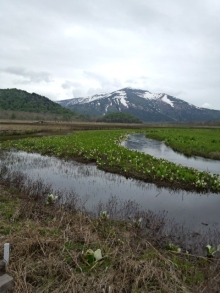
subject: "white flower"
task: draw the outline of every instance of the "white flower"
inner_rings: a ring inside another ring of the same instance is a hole
[[[59,197],[52,194],[49,194],[47,197],[47,202],[45,203],[49,204],[53,204],[57,199]]]
[[[206,247],[209,251],[211,249],[211,245],[207,245]]]
[[[103,219],[107,220],[109,217],[108,213],[106,212],[108,211],[101,211],[100,214],[100,218]]]

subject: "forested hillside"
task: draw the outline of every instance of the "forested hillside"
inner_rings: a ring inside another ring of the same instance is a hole
[[[48,114],[46,113],[54,114],[70,116],[77,116],[78,114],[72,110],[66,109],[54,102],[43,96],[33,93],[31,94],[25,91],[16,89],[0,89],[0,110],[4,110],[19,111],[37,113],[43,113]]]

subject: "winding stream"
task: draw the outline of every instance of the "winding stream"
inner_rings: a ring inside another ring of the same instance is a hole
[[[141,209],[155,211],[153,212],[167,211],[170,219],[174,218],[178,223],[183,224],[191,230],[196,231],[206,230],[213,227],[219,227],[220,213],[219,214],[220,200],[220,194],[215,194],[211,193],[205,194],[201,194],[183,191],[173,191],[166,188],[158,188],[154,185],[131,179],[127,179],[122,176],[105,172],[97,169],[95,165],[88,165],[77,163],[73,161],[66,161],[53,157],[43,156],[37,153],[32,154],[24,152],[11,152],[5,153],[0,163],[5,164],[14,171],[18,170],[27,175],[32,179],[36,180],[40,178],[46,183],[52,185],[54,191],[64,189],[68,191],[74,190],[83,200],[86,208],[92,210],[101,201],[104,203],[108,201],[110,197],[115,197],[119,200],[133,200],[139,204]],[[124,146],[134,150],[143,151],[155,156],[160,156],[178,163],[196,168],[202,170],[208,170],[215,173],[220,173],[219,162],[199,158],[190,160],[182,155],[174,153],[169,153],[171,149],[156,141],[147,139],[142,135],[135,134],[130,136],[128,140],[123,143]],[[208,162],[212,164],[204,164]]]
[[[208,159],[200,157],[187,157],[180,153],[173,151],[173,149],[167,146],[161,141],[156,140],[147,138],[142,134],[133,134],[128,137],[127,141],[123,141],[121,145],[131,150],[136,150],[153,156],[157,158],[162,158],[167,160],[176,164],[180,164],[187,167],[191,167],[196,169],[202,171],[210,172],[214,174],[220,174],[220,161]]]

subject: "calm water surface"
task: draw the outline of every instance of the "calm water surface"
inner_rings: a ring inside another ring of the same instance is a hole
[[[152,139],[147,138],[142,134],[133,134],[128,137],[128,140],[123,142],[121,145],[131,150],[136,150],[153,156],[157,158],[162,158],[175,163],[176,164],[180,164],[184,166],[191,167],[201,171],[205,171],[210,172],[216,174],[220,174],[220,160],[215,160],[207,159],[200,157],[187,157],[181,154],[174,151],[170,147],[166,146],[163,142]]]
[[[220,218],[219,208],[220,206],[220,194],[199,194],[185,191],[175,192],[165,188],[157,188],[154,184],[150,184],[131,179],[127,179],[119,175],[107,173],[98,169],[93,165],[88,165],[77,163],[73,161],[65,161],[54,157],[42,156],[38,154],[31,154],[24,152],[9,152],[2,158],[1,163],[6,163],[9,168],[20,171],[26,174],[34,180],[41,178],[44,182],[52,185],[54,191],[62,189],[73,190],[81,197],[87,197],[86,207],[91,210],[99,201],[106,202],[111,196],[115,196],[121,200],[134,200],[140,205],[141,209],[150,210],[155,212],[162,211],[168,211],[168,217],[173,218],[180,223],[184,223],[189,228],[194,231],[198,231],[202,229],[208,229],[214,226],[218,226]],[[135,135],[135,140],[139,139]]]

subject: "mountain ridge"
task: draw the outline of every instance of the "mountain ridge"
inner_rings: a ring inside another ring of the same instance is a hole
[[[96,116],[103,116],[108,113],[113,112],[122,112],[132,114],[144,122],[186,122],[197,121],[220,120],[220,111],[198,107],[185,101],[164,93],[152,93],[146,90],[138,89],[128,87],[109,93],[98,94],[88,97],[81,97],[56,102],[62,106],[74,110],[80,113]]]

